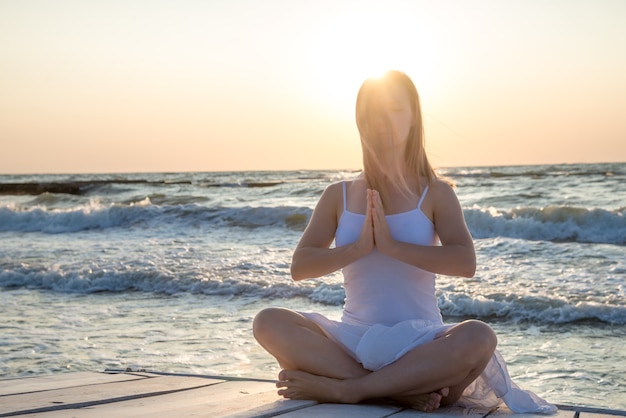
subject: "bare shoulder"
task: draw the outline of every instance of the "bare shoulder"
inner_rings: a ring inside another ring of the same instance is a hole
[[[331,213],[340,214],[342,209],[343,201],[343,197],[342,182],[336,182],[327,186],[321,196],[316,208],[316,212],[322,212],[330,214]]]
[[[439,179],[434,179],[429,186],[429,194],[432,193],[432,197],[435,203],[447,203],[451,198],[455,201],[458,200],[455,192],[452,186],[447,182],[443,180]]]
[[[442,210],[448,209],[452,207],[458,207],[459,205],[454,188],[447,182],[440,179],[435,179],[430,182],[427,194],[421,207],[422,211],[433,223],[437,218],[436,214],[439,213],[441,215]]]
[[[343,186],[341,180],[340,182],[336,182],[331,184],[327,186],[322,195],[322,199],[323,198],[331,200],[337,200],[337,198],[341,198],[343,192],[342,190]]]
[[[424,204],[429,206],[434,207],[440,204],[444,204],[449,203],[449,199],[457,200],[456,194],[452,186],[447,182],[443,180],[439,179],[433,179],[428,186],[428,192],[426,196]]]

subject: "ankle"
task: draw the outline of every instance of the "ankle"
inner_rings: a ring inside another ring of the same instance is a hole
[[[359,389],[358,383],[358,379],[346,379],[337,381],[336,393],[337,393],[341,403],[350,404],[356,404],[366,399],[362,394],[362,393]]]

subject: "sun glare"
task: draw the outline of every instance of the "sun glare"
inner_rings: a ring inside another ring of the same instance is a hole
[[[335,110],[352,111],[358,89],[365,79],[382,75],[386,70],[395,69],[403,71],[412,77],[418,86],[423,83],[433,83],[436,72],[434,68],[436,48],[432,43],[427,27],[402,13],[387,7],[359,7],[358,9],[346,10],[333,16],[320,23],[317,32],[311,41],[311,62],[310,66],[313,93],[323,103]]]

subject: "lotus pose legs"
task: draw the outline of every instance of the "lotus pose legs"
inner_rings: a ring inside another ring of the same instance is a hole
[[[393,363],[375,372],[367,371],[335,343],[325,336],[319,326],[298,313],[286,309],[270,308],[259,313],[255,319],[254,327],[255,337],[279,362],[284,369],[280,372],[278,386],[280,395],[292,399],[313,399],[323,402],[356,403],[367,399],[388,398],[416,409],[431,411],[442,405],[453,403],[460,397],[464,390],[482,371],[491,357],[496,345],[496,336],[489,327],[479,321],[467,321],[454,326],[434,341],[417,347]]]

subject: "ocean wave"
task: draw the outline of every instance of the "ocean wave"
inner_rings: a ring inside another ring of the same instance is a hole
[[[592,176],[603,177],[622,177],[626,176],[626,172],[622,163],[603,163],[599,164],[561,165],[508,166],[482,167],[461,167],[450,169],[441,169],[442,174],[455,178],[489,178],[493,179],[508,178],[518,178],[539,179],[549,177],[588,177]]]
[[[473,317],[485,319],[489,318],[510,320],[516,322],[527,322],[543,324],[563,324],[587,321],[592,322],[600,322],[615,325],[626,325],[626,306],[603,304],[594,301],[582,302],[571,302],[546,296],[541,297],[524,295],[513,295],[490,297],[480,296],[474,297],[464,294],[454,294],[442,293],[439,297],[439,305],[443,315],[450,317]]]
[[[284,277],[268,277],[240,274],[234,278],[232,269],[228,269],[228,277],[216,272],[209,272],[199,278],[174,275],[166,270],[157,268],[137,268],[124,264],[117,267],[93,271],[87,268],[79,271],[73,270],[66,271],[58,267],[49,268],[22,265],[5,265],[0,268],[0,287],[40,289],[64,293],[91,294],[102,292],[118,292],[139,291],[170,295],[185,293],[219,296],[267,299],[282,299],[305,298],[317,303],[341,307],[346,296],[341,281],[327,282],[317,281],[295,282]],[[479,296],[450,292],[440,291],[438,296],[441,313],[448,318],[478,318],[488,320],[502,320],[514,322],[528,322],[538,324],[562,324],[582,322],[594,322],[616,325],[626,325],[626,306],[588,301],[572,301],[546,296],[502,294]]]
[[[89,203],[66,209],[52,209],[41,206],[26,208],[11,204],[0,207],[0,231],[37,232],[56,234],[124,227],[157,228],[161,225],[179,225],[196,227],[204,225],[251,228],[266,227],[284,227],[297,230],[303,230],[311,213],[311,209],[307,207],[284,206],[274,207],[208,207],[193,203],[177,205],[154,205],[149,198],[138,201],[126,203],[103,204],[97,199],[92,199]]]
[[[55,234],[76,232],[88,230],[103,229],[126,226],[134,226],[154,216],[154,207],[146,200],[131,203],[126,205],[118,204],[104,205],[93,199],[90,203],[69,209],[49,209],[43,206],[37,206],[25,209],[12,204],[0,208],[0,231],[39,232]]]
[[[87,203],[67,208],[51,208],[41,204],[25,208],[14,204],[0,205],[0,231],[35,232],[55,234],[115,228],[158,228],[163,225],[199,228],[203,226],[252,228],[271,227],[282,227],[303,232],[313,210],[308,207],[287,205],[274,207],[258,206],[229,207],[204,205],[192,198],[179,198],[174,205],[172,199],[154,196],[154,200],[162,204],[154,204],[150,198],[124,203],[103,203],[98,199],[92,199]],[[580,208],[567,206],[549,206],[544,208],[522,207],[507,210],[477,207],[465,208],[464,214],[472,235],[478,239],[503,237],[542,241],[592,243],[602,243],[620,245],[626,245],[626,207],[614,210]]]
[[[505,237],[532,240],[563,242],[602,243],[622,245],[626,244],[626,207],[613,211],[601,209],[591,209],[563,206],[550,206],[542,208],[524,207],[507,210],[486,209],[477,207],[465,209],[464,214],[472,235],[476,238]]]
[[[269,278],[258,275],[248,275],[240,270],[237,278],[233,277],[236,267],[208,272],[192,277],[181,274],[174,274],[166,269],[162,269],[155,266],[133,266],[126,263],[95,270],[89,267],[79,268],[72,268],[33,266],[25,264],[13,265],[6,263],[0,266],[0,288],[23,288],[49,290],[62,293],[89,294],[104,292],[118,292],[139,291],[170,295],[185,293],[213,295],[230,297],[235,296],[243,296],[265,298],[285,298],[308,297],[315,293],[315,285],[313,281],[299,287],[292,280],[279,280],[273,281]],[[343,291],[341,287],[341,297],[343,301]],[[328,303],[329,301],[318,300],[323,303]],[[330,301],[338,302],[331,297]]]

